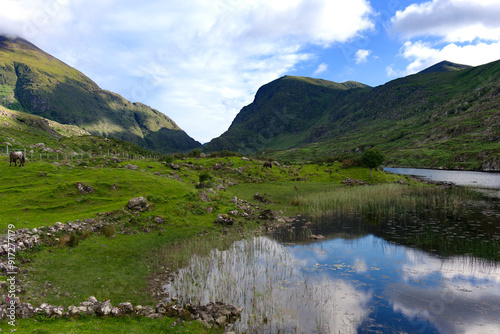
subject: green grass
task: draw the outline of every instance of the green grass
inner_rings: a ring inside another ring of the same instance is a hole
[[[120,209],[126,205],[129,199],[140,196],[147,197],[172,197],[171,201],[155,203],[157,214],[170,216],[180,197],[185,196],[194,190],[191,186],[168,178],[155,175],[153,171],[166,172],[166,168],[158,163],[134,162],[141,166],[141,170],[130,170],[117,167],[126,163],[110,167],[92,167],[84,168],[75,166],[78,162],[74,162],[68,166],[57,166],[47,163],[26,163],[24,168],[9,167],[7,162],[1,163],[2,183],[0,187],[0,199],[4,205],[3,213],[0,217],[0,230],[8,224],[15,224],[17,228],[32,227],[79,219],[93,217],[98,213],[116,210]],[[81,194],[74,185],[77,181],[96,189],[93,193]],[[155,168],[149,169],[146,164],[152,164]],[[117,190],[112,189],[112,185],[117,185]]]
[[[15,328],[17,333],[50,334],[59,334],[63,333],[68,334],[114,333],[119,334],[167,333],[191,333],[195,334],[214,333],[222,333],[224,330],[216,329],[208,329],[199,322],[185,323],[181,326],[178,325],[173,327],[172,323],[177,321],[177,319],[166,318],[153,320],[143,317],[125,317],[115,318],[109,317],[104,319],[95,317],[86,317],[75,319],[63,319],[59,320],[45,319],[41,317],[33,319],[17,319]],[[6,332],[12,330],[12,326],[2,322],[0,325],[0,329]]]
[[[199,228],[179,228],[172,226],[167,228],[161,235],[154,233],[131,235],[117,235],[113,238],[96,235],[81,241],[77,247],[50,247],[36,253],[27,255],[31,262],[22,266],[29,271],[25,278],[28,292],[24,299],[35,305],[45,302],[54,305],[77,305],[92,295],[99,300],[111,299],[113,305],[127,301],[133,304],[154,305],[155,299],[151,293],[147,279],[159,268],[159,264],[165,264],[167,259],[163,261],[156,258],[166,244],[172,244],[189,237],[199,232]],[[48,281],[51,285],[50,289],[45,287]]]
[[[294,215],[303,210],[292,204],[294,196],[310,196],[314,193],[342,189],[339,182],[349,177],[377,184],[396,180],[401,177],[376,171],[372,180],[368,169],[357,167],[342,169],[339,164],[289,166],[264,169],[260,160],[245,161],[239,157],[192,159],[173,161],[181,167],[174,171],[168,166],[156,161],[142,160],[113,163],[107,158],[90,159],[84,164],[75,160],[59,166],[45,162],[27,162],[24,168],[9,167],[5,159],[0,166],[0,198],[5,208],[0,217],[0,227],[4,230],[9,223],[19,228],[51,225],[57,221],[66,222],[78,219],[106,217],[118,229],[112,239],[94,231],[74,247],[56,245],[40,247],[37,251],[20,254],[18,258],[24,260],[20,267],[27,271],[18,277],[26,292],[21,299],[36,305],[42,302],[64,306],[77,305],[92,295],[101,300],[110,299],[113,304],[129,301],[135,305],[154,305],[156,298],[151,292],[151,280],[159,275],[183,266],[193,254],[208,254],[211,248],[225,249],[234,241],[257,229],[258,225],[250,220],[239,223],[227,234],[221,233],[221,227],[213,223],[218,213],[225,213],[236,208],[230,200],[232,196],[251,200],[256,192],[269,194],[273,203],[266,207]],[[19,326],[28,332],[45,331],[49,333],[65,332],[84,333],[97,326],[105,333],[129,325],[131,333],[142,328],[147,331],[168,333],[172,319],[157,321],[130,319],[88,319],[47,321],[19,320]],[[151,205],[150,210],[134,216],[123,214],[121,210],[131,197],[145,196]],[[207,189],[195,189],[201,175],[210,175],[206,188],[224,184],[228,189],[212,195]],[[95,188],[95,192],[85,195],[79,193],[74,185],[78,181]],[[140,231],[147,227],[153,232],[128,235],[118,233],[121,228]],[[206,191],[212,201],[201,202],[200,191]],[[131,171],[122,167],[129,163],[137,165],[140,169]],[[164,177],[175,172],[183,181]],[[153,219],[161,216],[165,222],[157,226]],[[222,165],[224,169],[214,170],[216,164]],[[213,214],[206,211],[208,206],[213,207]],[[229,183],[237,184],[230,188]]]

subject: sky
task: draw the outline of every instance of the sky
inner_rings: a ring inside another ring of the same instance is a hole
[[[372,86],[378,86],[394,79],[415,73],[443,60],[475,66],[500,59],[500,0],[387,0],[140,0],[0,0],[0,33],[23,37],[45,51],[87,75],[103,89],[118,93],[128,100],[146,104],[170,117],[193,138],[204,144],[226,131],[241,108],[251,103],[259,87],[284,75],[306,76],[341,82],[352,80]]]

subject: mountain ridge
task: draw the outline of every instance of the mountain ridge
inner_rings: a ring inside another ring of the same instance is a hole
[[[428,71],[393,80],[376,87],[363,87],[341,90],[336,82],[331,84],[315,79],[296,79],[284,77],[262,86],[257,92],[252,103],[242,108],[227,131],[206,145],[205,150],[229,149],[248,154],[259,152],[290,161],[308,160],[362,151],[367,148],[376,146],[386,152],[389,164],[419,167],[437,167],[455,169],[500,170],[500,69],[500,60],[485,65],[458,70],[436,71],[436,67]]]

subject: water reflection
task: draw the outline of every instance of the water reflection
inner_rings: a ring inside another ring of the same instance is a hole
[[[260,237],[235,243],[230,249],[222,252],[214,249],[207,258],[196,257],[192,258],[189,266],[181,270],[173,283],[166,285],[165,289],[172,295],[177,295],[185,302],[206,304],[211,301],[221,301],[244,307],[241,320],[234,325],[237,332],[262,333],[295,332],[341,333],[352,333],[367,316],[369,311],[366,305],[372,297],[370,292],[357,290],[353,284],[341,278],[332,278],[328,273],[328,268],[317,263],[312,263],[309,256],[298,257],[296,247],[286,246],[265,237]]]
[[[321,242],[285,245],[265,237],[235,243],[231,249],[223,252],[214,250],[207,259],[193,258],[189,266],[181,271],[173,284],[165,287],[173,295],[178,295],[185,301],[206,303],[217,300],[243,306],[244,312],[240,321],[235,324],[235,331],[241,333],[276,333],[280,332],[321,333],[405,332],[446,333],[498,333],[500,326],[500,267],[495,263],[463,257],[443,259],[415,249],[393,244],[371,234],[352,239],[345,239],[335,236]]]

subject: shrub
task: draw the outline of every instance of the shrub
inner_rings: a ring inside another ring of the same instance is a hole
[[[62,247],[66,246],[69,242],[70,240],[70,236],[66,234],[59,236],[59,245]]]
[[[82,232],[81,239],[85,240],[86,239],[90,236],[91,232],[90,230],[85,230]]]
[[[166,163],[172,163],[174,161],[174,157],[171,155],[165,155],[160,158],[160,161],[164,161]]]
[[[342,166],[340,166],[344,169],[346,169],[352,167],[354,165],[354,161],[352,159],[348,158],[342,161]]]
[[[189,157],[199,158],[201,156],[202,150],[198,148],[194,149],[188,154],[188,158]]]
[[[208,171],[204,171],[199,174],[199,181],[200,183],[204,183],[206,181],[210,180],[212,177]]]
[[[107,225],[103,227],[103,233],[106,237],[111,238],[115,233],[115,227],[111,225]]]
[[[78,245],[80,240],[78,236],[77,236],[75,232],[72,232],[69,237],[68,246],[70,247],[74,247]]]

